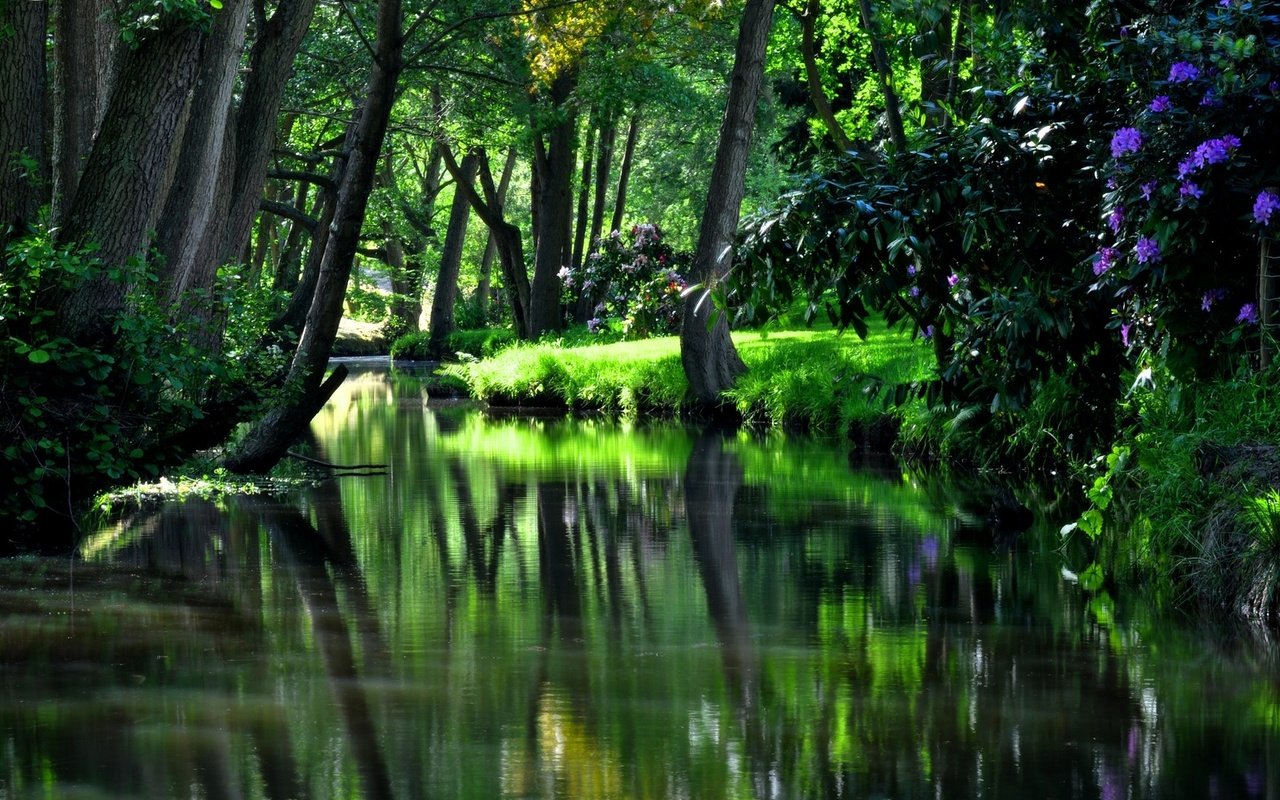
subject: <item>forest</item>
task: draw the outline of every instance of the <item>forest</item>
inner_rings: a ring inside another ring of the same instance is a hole
[[[682,414],[720,416],[747,369],[730,334],[787,320],[865,339],[887,327],[929,353],[924,377],[874,381],[880,408],[925,457],[1011,471],[1059,471],[1086,486],[1078,520],[1063,531],[1109,553],[1110,572],[1179,570],[1261,617],[1280,608],[1280,461],[1274,451],[1276,276],[1270,245],[1280,203],[1280,154],[1271,138],[1280,94],[1280,3],[1140,0],[1071,4],[993,0],[617,0],[125,0],[0,1],[0,340],[1,516],[13,522],[12,545],[63,545],[90,499],[104,488],[158,478],[211,451],[228,475],[270,471],[343,381],[345,366],[326,371],[341,328],[372,330],[384,349],[434,360],[453,359],[466,335],[517,348],[678,335],[683,375]]]

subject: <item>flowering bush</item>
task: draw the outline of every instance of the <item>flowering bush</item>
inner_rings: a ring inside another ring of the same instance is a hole
[[[691,262],[691,254],[676,251],[664,241],[661,229],[655,224],[648,223],[633,226],[626,242],[617,230],[599,242],[576,273],[567,266],[560,271],[567,303],[591,310],[586,326],[593,333],[616,331],[628,338],[641,338],[678,332],[681,295],[686,285],[682,273]]]
[[[1110,136],[1110,158],[1104,168],[1107,188],[1102,209],[1105,226],[1092,259],[1093,290],[1117,300],[1113,328],[1125,346],[1167,347],[1172,366],[1203,371],[1222,367],[1221,358],[1237,350],[1248,327],[1258,324],[1257,293],[1258,236],[1267,235],[1280,201],[1272,187],[1280,178],[1280,154],[1270,141],[1277,119],[1280,66],[1280,25],[1264,3],[1217,0],[1180,20],[1147,19],[1130,27],[1114,45],[1120,76],[1133,78],[1126,98],[1132,111]]]

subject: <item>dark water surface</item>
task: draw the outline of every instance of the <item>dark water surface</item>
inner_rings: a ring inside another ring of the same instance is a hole
[[[899,467],[853,467],[846,449],[806,439],[701,433],[676,426],[489,416],[469,408],[428,406],[417,380],[376,371],[358,372],[314,424],[317,452],[340,463],[386,463],[388,474],[335,480],[283,502],[252,498],[168,504],[91,532],[82,559],[0,561],[0,798],[979,798],[1276,798],[1280,792],[1280,677],[1273,645],[1210,634],[1075,577],[1086,568],[1056,550],[1063,511],[1035,501],[1042,524],[1022,537],[996,540],[983,526],[989,490],[907,476]]]

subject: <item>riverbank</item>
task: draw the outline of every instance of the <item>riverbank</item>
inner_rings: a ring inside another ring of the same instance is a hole
[[[748,424],[825,432],[837,435],[874,436],[880,445],[889,445],[911,406],[889,404],[895,387],[930,380],[933,364],[932,352],[924,342],[903,332],[878,326],[864,339],[827,330],[796,330],[734,333],[734,341],[749,370],[726,396],[728,406]],[[449,365],[443,373],[462,382],[473,397],[494,406],[562,407],[577,411],[674,416],[686,410],[687,383],[680,360],[677,336],[570,348],[554,343],[513,346],[486,360]]]

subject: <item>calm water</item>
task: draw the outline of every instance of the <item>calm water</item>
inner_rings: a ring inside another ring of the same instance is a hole
[[[254,498],[166,505],[92,532],[81,560],[0,562],[0,798],[995,798],[1274,798],[1280,795],[1280,672],[1273,646],[1192,629],[1077,577],[1088,565],[1057,551],[1063,512],[1047,501],[1034,502],[1043,524],[1017,539],[984,530],[987,488],[930,482],[891,468],[852,466],[847,451],[819,442],[552,418],[491,417],[467,408],[429,406],[415,379],[358,372],[314,425],[317,452],[338,463],[386,463],[387,474],[342,478],[282,502]]]

